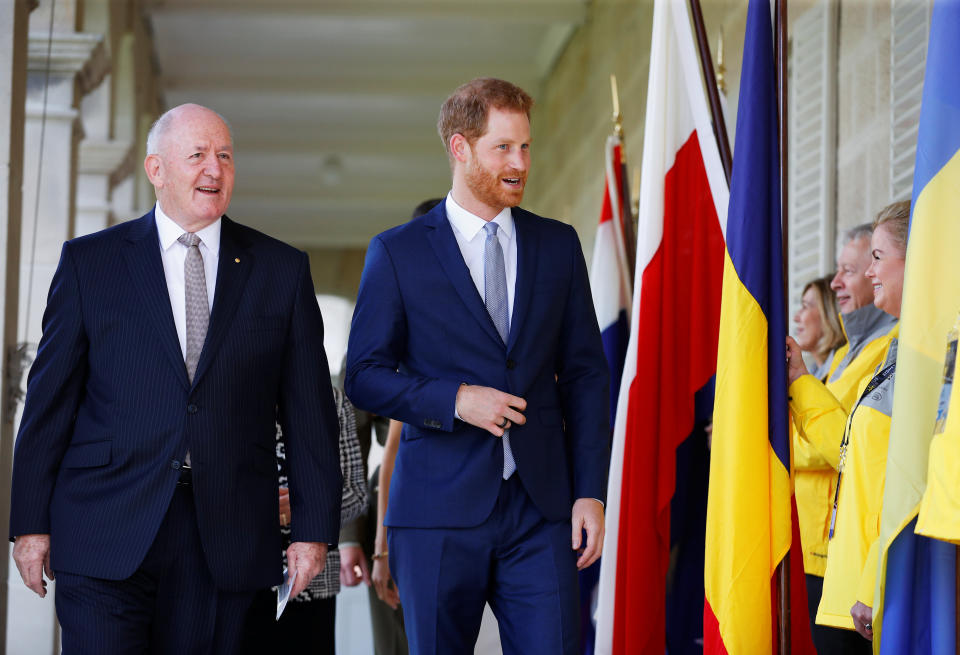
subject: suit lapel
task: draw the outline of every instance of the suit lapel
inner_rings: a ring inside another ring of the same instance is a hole
[[[456,290],[461,299],[486,333],[502,347],[503,343],[476,287],[464,260],[452,228],[447,218],[443,201],[419,220],[424,221],[428,228],[427,237],[444,271]]]
[[[160,347],[168,357],[184,387],[190,387],[182,353],[173,317],[160,251],[158,235],[153,210],[139,219],[131,223],[122,252],[132,280],[140,293],[146,313],[158,334]]]
[[[251,255],[245,244],[240,241],[236,224],[224,215],[222,222],[218,266],[213,308],[211,312],[206,339],[201,353],[193,383],[195,386],[209,367],[231,323],[241,297],[253,263]]]
[[[517,276],[515,286],[514,303],[512,317],[508,339],[508,352],[514,347],[524,320],[529,310],[536,271],[538,243],[534,233],[534,224],[535,218],[519,208],[513,208],[512,212],[517,243]]]

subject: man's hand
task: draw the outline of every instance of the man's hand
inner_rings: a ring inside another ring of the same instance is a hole
[[[291,512],[289,494],[289,489],[285,487],[281,487],[279,490],[279,521],[281,526],[287,526],[290,522]]]
[[[596,561],[601,556],[604,536],[604,511],[602,503],[595,499],[589,498],[581,498],[576,500],[572,510],[572,548],[580,554],[577,563],[578,570],[583,570]],[[582,533],[585,529],[587,536],[586,544],[582,545]]]
[[[459,387],[455,405],[457,414],[461,420],[489,432],[497,437],[501,437],[511,424],[522,425],[527,421],[522,413],[526,408],[526,401],[522,398],[511,395],[489,387],[463,384]]]
[[[44,571],[49,580],[54,580],[54,575],[50,565],[50,534],[45,534],[18,535],[14,542],[13,556],[22,578],[26,586],[43,598],[46,594],[46,583],[43,579]]]
[[[872,615],[872,608],[859,601],[851,608],[851,614],[856,631],[868,640],[872,641],[873,636]]]
[[[287,552],[288,574],[293,575],[293,571],[297,571],[297,576],[290,594],[292,598],[305,589],[315,576],[323,570],[326,560],[328,545],[324,543],[304,542],[294,542],[288,547]]]
[[[399,607],[400,601],[398,590],[391,576],[389,565],[388,561],[386,557],[378,557],[374,562],[373,566],[372,581],[378,597],[382,601],[395,610]]]
[[[358,585],[361,581],[365,582],[367,586],[371,585],[367,561],[362,549],[358,546],[339,546],[340,558],[340,580],[342,585],[350,587]]]
[[[798,344],[791,336],[786,337],[787,357],[787,366],[788,384],[791,384],[801,376],[810,374],[802,358],[802,352]]]

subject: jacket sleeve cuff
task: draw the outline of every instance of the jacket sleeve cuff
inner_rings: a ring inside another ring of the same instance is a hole
[[[453,430],[454,426],[456,406],[456,398],[461,382],[442,380],[437,380],[432,384],[423,404],[423,413],[418,423],[418,427],[449,432]]]

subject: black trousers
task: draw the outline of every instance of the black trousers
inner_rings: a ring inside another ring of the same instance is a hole
[[[336,596],[304,602],[289,601],[279,620],[276,620],[276,591],[269,589],[257,593],[246,619],[243,654],[248,655],[265,655],[275,653],[322,655],[335,655],[335,630]]]
[[[809,617],[814,644],[818,655],[872,655],[872,642],[866,639],[855,631],[815,624],[815,618],[822,594],[823,577],[806,574],[806,581]]]
[[[68,655],[184,655],[231,654],[239,652],[244,618],[253,600],[254,592],[225,592],[217,589],[206,563],[199,536],[191,486],[178,486],[156,537],[142,564],[130,578],[123,580],[104,580],[56,570],[55,606],[61,627],[63,654]]]

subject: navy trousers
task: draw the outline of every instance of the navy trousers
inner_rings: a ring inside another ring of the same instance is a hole
[[[578,648],[578,589],[575,552],[571,549],[571,525],[569,521],[547,522],[537,510],[524,489],[517,473],[503,483],[492,513],[481,525],[469,528],[424,529],[391,527],[388,531],[390,567],[399,589],[411,654],[424,655],[472,653],[478,636],[485,602],[489,602],[498,622],[504,655],[576,655]]]
[[[55,606],[60,623],[64,655],[167,655],[235,654],[239,652],[243,621],[255,592],[224,592],[216,588],[206,563],[199,536],[194,505],[190,486],[178,486],[159,531],[143,563],[131,577],[125,580],[106,580],[56,571]]]

